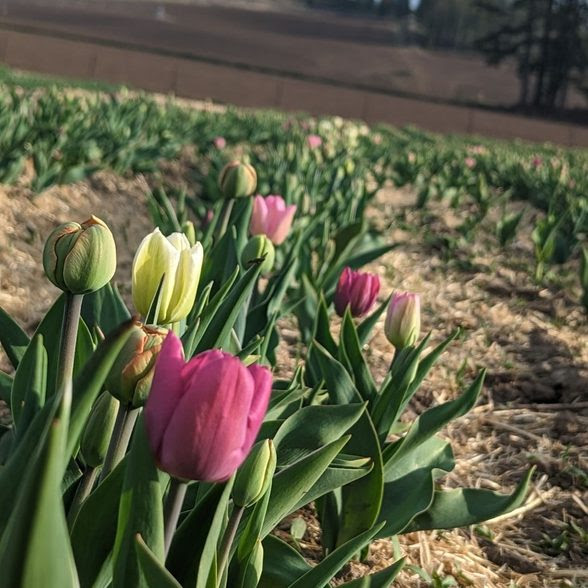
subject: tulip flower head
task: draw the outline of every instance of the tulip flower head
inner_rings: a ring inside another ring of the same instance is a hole
[[[43,265],[47,276],[52,283],[62,290],[76,294],[84,294],[98,290],[108,283],[114,275],[116,267],[116,248],[113,236],[107,225],[97,217],[93,216],[81,224],[70,222],[61,225],[52,231],[45,244],[43,252]]]
[[[257,175],[255,169],[252,165],[238,161],[232,161],[225,165],[219,175],[219,187],[223,196],[228,199],[244,197],[247,197],[253,194],[257,185]]]
[[[385,334],[388,339],[397,350],[415,344],[420,334],[420,295],[407,292],[395,291],[392,296],[387,311],[384,329]]]
[[[268,406],[272,382],[271,373],[267,368],[257,365],[245,366],[238,358],[220,350],[205,351],[185,363],[181,342],[174,333],[170,332],[164,342],[157,360],[151,391],[145,407],[145,421],[150,446],[159,468],[180,479],[220,482],[229,478],[244,461],[252,447],[260,428]]]
[[[287,205],[284,199],[279,195],[271,195],[264,197],[260,195],[256,195],[254,199],[253,208],[250,224],[250,233],[253,235],[266,235],[275,245],[279,245],[284,242],[291,228],[294,215],[296,211],[296,205]]]
[[[142,325],[138,323],[133,326],[130,335],[113,364],[106,381],[106,389],[122,403],[137,408],[143,406],[149,393],[153,376],[156,359],[167,334],[167,329]]]
[[[199,241],[192,248],[184,233],[175,233],[165,238],[158,228],[143,239],[135,255],[132,270],[132,295],[134,304],[138,312],[146,316],[163,276],[159,312],[155,322],[162,325],[177,322],[186,317],[192,308],[198,288],[203,259],[203,249]]]
[[[307,144],[310,149],[315,149],[321,146],[322,144],[322,139],[319,135],[313,134],[311,134],[307,136]]]
[[[216,148],[220,150],[224,149],[226,146],[226,142],[225,138],[221,136],[218,136],[214,138],[213,143]]]
[[[349,267],[345,267],[339,279],[336,290],[334,300],[335,309],[338,315],[343,317],[345,310],[349,306],[352,317],[360,317],[367,313],[373,305],[376,299],[380,289],[380,281],[377,275],[366,272],[361,272],[353,270]]]

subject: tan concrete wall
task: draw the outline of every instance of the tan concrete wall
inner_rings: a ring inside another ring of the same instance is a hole
[[[84,42],[6,30],[0,32],[0,61],[10,66],[30,71],[123,84],[155,92],[170,93],[189,98],[210,99],[218,102],[247,107],[269,107],[292,111],[304,111],[313,114],[330,114],[401,126],[410,124],[435,132],[476,134],[508,139],[517,138],[530,141],[588,147],[588,128],[479,109],[442,104],[337,86],[330,84],[264,73],[194,60],[153,54]]]

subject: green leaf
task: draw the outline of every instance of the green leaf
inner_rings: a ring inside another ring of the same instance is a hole
[[[357,334],[361,345],[365,344],[371,331],[378,321],[382,314],[386,311],[392,296],[388,296],[373,313],[361,322],[357,327]]]
[[[323,474],[309,490],[293,509],[295,511],[312,501],[317,499],[336,489],[340,488],[357,480],[370,473],[373,467],[370,459],[361,459],[357,464],[352,467],[342,467],[336,464],[339,458],[335,458],[334,462],[327,468]]]
[[[178,527],[173,537],[166,563],[167,567],[183,586],[195,586],[200,557],[220,499],[222,495],[223,485],[215,483],[187,514]]]
[[[346,542],[335,550],[318,564],[288,587],[290,588],[322,588],[328,585],[329,582],[356,553],[368,545],[381,528],[384,523],[371,528]]]
[[[314,339],[333,356],[337,356],[337,345],[330,332],[330,320],[327,305],[324,296],[321,291],[319,298],[319,301],[314,328]]]
[[[456,399],[434,407],[426,411],[415,420],[405,437],[389,451],[384,451],[384,458],[387,468],[392,466],[399,459],[410,451],[430,438],[452,420],[464,415],[474,406],[481,391],[486,370],[482,370],[466,392]]]
[[[0,400],[4,401],[10,409],[11,397],[11,393],[14,381],[13,376],[8,375],[4,372],[0,371]]]
[[[313,352],[320,367],[320,372],[325,381],[330,400],[334,404],[338,404],[345,405],[349,403],[360,403],[362,399],[353,382],[350,376],[342,364],[335,359],[320,343],[313,341]]]
[[[352,580],[341,585],[342,586],[350,588],[389,588],[397,575],[402,569],[405,563],[405,559],[403,558],[386,568],[375,573]]]
[[[25,352],[30,340],[26,334],[14,319],[0,306],[0,342],[12,366],[16,369]]]
[[[226,484],[215,511],[202,552],[200,559],[196,584],[196,588],[206,588],[210,586],[212,581],[217,578],[217,553],[218,545],[224,525],[227,514],[227,509],[234,480],[234,476]],[[217,586],[213,582],[212,586]]]
[[[65,437],[66,432],[64,419],[59,418],[52,421],[49,433],[41,442],[42,446],[33,459],[29,461],[24,480],[19,489],[19,495],[0,543],[0,566],[2,570],[2,583],[7,586],[43,586],[49,588],[66,588],[79,586],[69,539],[61,493],[61,483],[63,472]]]
[[[376,395],[376,386],[362,352],[361,345],[355,325],[348,308],[342,322],[340,344],[340,352],[344,355],[348,369],[353,377],[354,384],[359,393],[364,400],[369,401]]]
[[[105,336],[121,324],[131,318],[131,316],[115,284],[109,283],[102,288],[94,292],[85,295],[82,305],[82,317],[87,326],[92,330],[97,326]]]
[[[227,280],[209,302],[205,306],[200,316],[200,321],[195,333],[190,333],[190,346],[185,348],[186,357],[191,357],[195,354],[195,350],[197,345],[209,326],[211,322],[239,276],[240,270],[239,266],[237,265]],[[189,343],[186,339],[183,343]],[[191,330],[191,327],[186,333]]]
[[[521,481],[513,493],[509,495],[500,494],[489,490],[471,488],[440,491],[435,492],[433,501],[428,510],[414,519],[405,532],[435,529],[451,529],[457,527],[463,527],[483,522],[506,513],[522,505],[528,492],[529,484],[535,468],[531,468]]]
[[[242,306],[248,299],[261,270],[261,265],[259,264],[248,269],[235,285],[231,288],[226,297],[221,304],[206,326],[201,338],[197,343],[195,353],[216,347],[221,348],[225,346],[231,331],[236,321]]]
[[[365,404],[352,404],[339,406],[308,406],[297,411],[285,421],[278,431],[274,438],[278,459],[279,466],[293,463],[319,448],[338,439],[358,420],[365,409]]]
[[[181,586],[166,568],[161,563],[145,543],[139,533],[135,537],[135,548],[139,564],[141,575],[141,584],[151,588],[181,588]]]
[[[43,344],[43,335],[36,335],[27,348],[15,372],[11,395],[10,405],[14,423],[17,431],[17,438],[21,438],[24,432],[34,417],[44,405],[47,383],[47,354]]]
[[[113,553],[113,588],[134,586],[142,586],[138,560],[134,546],[136,533],[140,533],[146,543],[160,562],[164,560],[164,528],[162,498],[162,487],[160,481],[160,474],[155,466],[149,445],[143,419],[140,416],[135,429],[124,478],[118,514],[118,524]]]
[[[297,551],[282,540],[273,535],[269,535],[263,540],[264,556],[264,563],[262,576],[260,581],[259,588],[286,588],[312,569],[303,557]]]
[[[106,339],[99,344],[96,350],[79,374],[75,377],[73,386],[74,390],[71,413],[67,444],[68,458],[74,454],[84,427],[91,412],[92,408],[115,361],[131,333],[135,321],[131,320],[121,325],[109,334]]]
[[[72,545],[80,581],[81,588],[91,588],[112,550],[116,534],[118,509],[127,461],[126,456],[114,469],[92,492],[84,502],[74,522],[71,534]],[[88,549],[89,544],[92,548]]]
[[[388,464],[385,470],[384,494],[379,519],[388,521],[380,533],[380,537],[388,537],[402,532],[415,517],[428,509],[433,500],[435,480],[441,473],[451,471],[455,465],[451,448],[449,443],[436,437],[432,437],[416,447],[392,465]]]
[[[368,413],[364,412],[350,431],[352,436],[346,450],[356,455],[369,457],[373,466],[369,474],[348,485],[344,486],[341,491],[341,518],[339,522],[339,531],[337,535],[337,545],[340,545],[359,533],[371,528],[376,521],[380,512],[383,494],[383,463],[380,445],[374,426]]]
[[[262,537],[268,534],[284,517],[293,512],[323,474],[336,456],[349,440],[349,436],[345,436],[340,439],[329,444],[317,450],[289,467],[282,469],[274,478],[267,512],[262,532]]]
[[[416,375],[409,388],[407,394],[408,400],[412,397],[435,363],[451,342],[455,340],[460,335],[460,329],[457,329],[421,360],[419,362]]]

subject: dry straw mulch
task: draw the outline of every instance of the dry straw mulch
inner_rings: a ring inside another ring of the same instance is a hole
[[[447,351],[420,390],[409,411],[413,417],[428,406],[454,398],[483,366],[489,371],[483,397],[476,409],[442,432],[453,444],[458,467],[443,481],[448,486],[477,486],[509,493],[531,464],[538,466],[532,490],[524,506],[509,515],[476,528],[402,535],[396,548],[413,566],[402,572],[395,584],[400,587],[430,586],[418,573],[417,567],[440,580],[453,577],[457,586],[481,588],[572,586],[588,585],[588,432],[588,327],[573,290],[540,288],[531,281],[524,265],[530,261],[529,243],[516,243],[503,255],[482,240],[473,243],[464,264],[460,251],[449,257],[434,247],[436,232],[451,230],[451,213],[438,205],[424,234],[399,229],[393,219],[404,210],[409,225],[421,221],[410,206],[415,198],[409,191],[381,190],[374,208],[374,219],[400,246],[370,266],[383,280],[382,296],[397,288],[419,291],[423,297],[423,331],[433,330],[433,345],[459,325],[465,334]],[[26,187],[26,177],[18,187],[0,187],[0,304],[31,331],[57,293],[41,273],[42,242],[53,226],[65,220],[86,218],[91,212],[108,221],[117,239],[120,261],[117,279],[128,297],[131,257],[142,236],[152,229],[144,205],[147,183],[143,177],[125,179],[103,172],[91,180],[67,187],[56,187],[34,198]],[[351,562],[338,582],[381,569],[394,560],[394,547],[390,541],[377,541],[366,563]],[[366,349],[377,377],[382,377],[393,355],[380,327]],[[308,557],[320,559],[320,533],[311,508],[301,514],[309,525],[300,545]],[[296,332],[287,321],[281,327],[285,342],[281,348],[282,372],[288,372],[297,360]],[[290,526],[287,520],[277,532],[287,539]]]

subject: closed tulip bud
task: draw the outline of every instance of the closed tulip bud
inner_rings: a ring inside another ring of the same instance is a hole
[[[186,363],[184,359],[181,340],[171,331],[164,342],[156,363],[152,387],[145,406],[145,421],[150,446],[159,468],[180,479],[219,482],[227,480],[243,462],[251,449],[260,428],[268,406],[272,384],[271,371],[257,364],[247,367],[238,358],[220,350],[210,350],[199,354]]]
[[[263,259],[261,266],[261,273],[264,274],[271,272],[275,259],[275,250],[271,241],[264,235],[256,235],[250,239],[243,250],[241,257],[241,262],[244,267],[247,268],[256,262]]]
[[[397,349],[401,349],[415,344],[420,334],[420,298],[418,294],[396,291],[393,294],[388,307],[384,328],[385,335],[390,342]]]
[[[257,185],[257,175],[253,166],[249,164],[238,161],[232,161],[226,165],[221,171],[219,177],[219,187],[222,193],[225,198],[233,198],[246,197],[252,195]]]
[[[80,446],[80,451],[84,461],[89,466],[93,468],[100,466],[104,461],[113,431],[119,407],[119,401],[108,393],[102,393],[94,405],[82,435]]]
[[[241,574],[239,588],[256,588],[259,584],[263,569],[264,550],[261,541],[257,540],[247,560],[243,565],[243,568]]]
[[[157,228],[143,239],[135,255],[132,270],[132,295],[134,304],[138,312],[146,316],[163,276],[163,282],[161,287],[159,312],[155,322],[159,324],[167,324],[177,322],[185,318],[192,308],[198,288],[203,260],[203,246],[197,241],[193,247],[183,233],[174,233],[166,238]]]
[[[156,360],[168,331],[163,328],[135,325],[130,336],[116,359],[106,380],[106,387],[110,393],[124,404],[137,408],[143,406],[149,394],[153,377]]]
[[[269,487],[276,468],[277,459],[275,447],[271,440],[267,439],[260,442],[254,446],[251,452],[237,472],[233,489],[233,500],[235,505],[239,507],[247,507],[251,506],[261,499]]]
[[[284,199],[278,195],[270,195],[266,197],[257,194],[254,199],[253,207],[250,224],[250,233],[253,235],[266,235],[275,245],[279,245],[284,242],[289,233],[296,210],[296,205],[287,205]]]
[[[366,272],[355,271],[348,267],[343,270],[338,282],[334,298],[335,309],[338,315],[342,317],[349,306],[352,317],[358,317],[362,316],[370,310],[377,298],[380,288],[380,281],[377,275]]]
[[[84,294],[98,290],[108,283],[114,275],[116,267],[116,247],[112,233],[104,222],[93,215],[90,219],[81,224],[69,222],[57,227],[50,235],[45,244],[43,254],[43,264],[45,272],[50,281],[63,291],[75,294]]]

